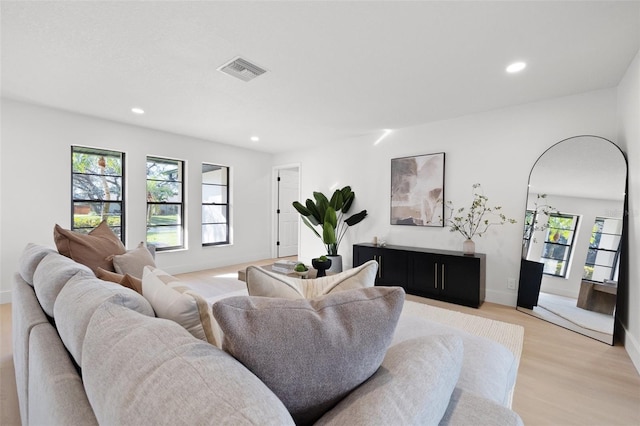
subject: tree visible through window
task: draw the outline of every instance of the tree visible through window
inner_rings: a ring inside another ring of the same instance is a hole
[[[202,166],[202,244],[206,245],[229,244],[229,186],[228,182],[229,172],[228,167],[203,163]]]
[[[183,162],[179,160],[166,159],[147,156],[147,243],[154,244],[159,251],[184,247],[184,215],[183,206],[184,202],[183,173]]]
[[[124,190],[123,186],[124,178],[124,153],[100,149],[72,146],[72,229],[79,232],[87,233],[105,220],[114,233],[124,242]]]
[[[583,278],[594,281],[603,282],[606,280],[613,280],[617,279],[617,267],[618,263],[622,229],[622,220],[620,219],[597,217],[593,226],[588,253],[584,268]]]
[[[578,217],[574,215],[556,214],[552,214],[549,216],[547,232],[541,258],[544,265],[543,273],[561,277],[565,277],[567,272],[567,267],[569,262],[576,229],[578,221]]]

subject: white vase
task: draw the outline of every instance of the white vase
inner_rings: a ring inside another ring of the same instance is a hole
[[[468,255],[474,255],[475,253],[475,243],[472,239],[468,239],[463,242],[463,254]]]
[[[336,273],[342,272],[342,256],[340,255],[332,256],[328,255],[327,257],[332,260],[331,261],[331,267],[326,271]]]

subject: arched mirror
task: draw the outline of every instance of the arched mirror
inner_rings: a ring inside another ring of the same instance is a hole
[[[517,309],[545,320],[613,345],[614,320],[617,300],[625,207],[627,172],[627,161],[620,149],[610,141],[597,136],[577,136],[558,142],[542,154],[534,165],[530,173],[523,233],[522,256]]]

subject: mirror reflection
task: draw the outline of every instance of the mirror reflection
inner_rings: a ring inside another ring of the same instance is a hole
[[[618,147],[610,141],[596,136],[578,136],[561,141],[544,152],[533,166],[530,175],[523,233],[522,257],[517,309],[612,345],[620,263],[627,165],[624,156]]]

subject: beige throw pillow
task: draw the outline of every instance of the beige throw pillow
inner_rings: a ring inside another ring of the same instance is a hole
[[[393,335],[404,301],[404,290],[400,287],[370,287],[334,293],[311,300],[240,296],[223,299],[213,304],[213,313],[224,334],[223,349],[240,361],[269,387],[285,405],[298,425],[312,423],[377,371],[382,362]]]
[[[64,229],[56,224],[54,228],[54,240],[59,253],[72,259],[77,262],[87,266],[95,272],[98,267],[102,268],[108,271],[114,271],[113,263],[109,258],[113,255],[119,255],[125,253],[126,249],[120,240],[109,227],[106,221],[103,221],[95,228],[87,234],[77,232]]]
[[[140,242],[137,248],[120,255],[114,255],[112,259],[115,271],[121,274],[129,274],[140,279],[142,278],[143,272],[143,268],[146,266],[156,267],[155,262],[150,252],[145,245],[144,242]]]
[[[211,313],[211,308],[204,298],[191,290],[176,278],[159,269],[145,265],[142,280],[142,294],[150,303],[158,317],[171,320],[181,325],[195,337],[215,345],[219,339],[214,331],[217,327]]]
[[[312,279],[299,279],[269,271],[256,266],[249,266],[246,271],[246,282],[249,295],[253,296],[276,297],[291,299],[310,299],[334,292],[374,286],[378,265],[376,261],[371,260],[358,267],[333,275]]]

